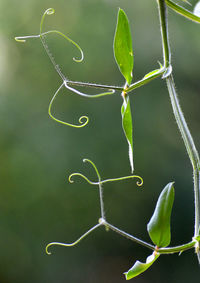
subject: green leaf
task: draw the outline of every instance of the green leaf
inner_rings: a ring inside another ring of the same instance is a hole
[[[131,269],[128,270],[128,272],[124,273],[126,277],[126,280],[129,280],[137,276],[147,270],[155,261],[159,256],[159,253],[155,254],[155,251],[153,254],[148,257],[147,256],[146,263],[143,263],[139,261],[136,261],[136,262]]]
[[[124,98],[124,100],[121,109],[122,121],[122,125],[124,132],[125,135],[129,146],[129,157],[131,169],[131,170],[133,174],[134,169],[133,160],[133,146],[132,129],[132,119],[130,103],[129,97],[126,95]]]
[[[198,2],[197,3],[195,6],[193,11],[194,15],[195,15],[199,17],[200,17],[200,1]]]
[[[118,14],[118,18],[117,23],[114,40],[114,53],[115,59],[120,70],[122,74],[125,78],[129,86],[131,84],[132,78],[133,63],[134,59],[133,57],[132,42],[130,29],[128,19],[125,13],[122,9],[119,9]]]
[[[174,200],[174,191],[173,182],[172,182],[165,186],[158,199],[155,210],[147,226],[147,229],[150,237],[154,244],[159,247],[165,247],[169,245],[171,240],[170,223],[171,213]]]

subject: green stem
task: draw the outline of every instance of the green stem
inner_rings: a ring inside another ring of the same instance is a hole
[[[126,237],[126,238],[135,242],[138,244],[142,245],[143,246],[152,250],[155,250],[155,247],[152,245],[142,240],[135,237],[128,233],[127,233],[120,229],[107,222],[105,219],[103,222],[102,220],[102,224],[107,228],[108,228],[124,237]]]
[[[159,69],[158,71],[147,77],[145,77],[142,79],[130,85],[130,86],[126,88],[126,93],[128,93],[135,89],[140,87],[148,83],[154,79],[159,77],[163,75],[165,73],[166,69],[167,68],[162,67],[164,68]]]
[[[175,118],[182,136],[188,154],[194,171],[195,171],[200,168],[200,162],[198,153],[193,140],[192,136],[188,127],[181,108],[177,95],[173,78],[172,74],[171,76],[166,79],[168,89],[172,106]]]
[[[200,187],[199,178],[200,162],[199,155],[197,151],[191,134],[184,117],[177,95],[175,88],[174,80],[172,75],[169,75],[166,79],[168,89],[173,110],[174,115],[179,129],[181,133],[188,155],[193,167],[194,185],[195,210],[195,226],[194,237],[197,237],[199,235],[200,213]],[[163,55],[165,62],[165,67],[170,61],[170,54],[169,41],[167,29],[167,24],[166,7],[165,0],[158,0],[158,5],[160,17],[161,32],[162,36],[163,51]],[[198,259],[200,264],[200,257],[198,247],[195,248],[198,254]],[[168,57],[166,57],[167,55],[168,53]]]
[[[162,248],[156,250],[161,254],[167,254],[180,253],[187,250],[192,248],[194,247],[196,243],[195,241],[192,241],[186,244],[174,247]]]
[[[165,2],[165,0],[157,0],[158,4],[159,15],[160,21],[161,35],[162,39],[163,57],[164,64],[165,68],[168,68],[171,63],[171,56],[169,43],[168,38],[168,27],[167,22],[168,24],[167,17],[167,10]]]
[[[187,18],[188,19],[193,21],[197,23],[200,23],[200,17],[199,17],[195,15],[191,12],[175,3],[170,0],[165,0],[165,1],[167,5],[168,6],[176,12],[181,15]]]
[[[191,134],[184,117],[177,95],[172,75],[170,77],[166,79],[169,93],[172,106],[174,114],[177,124],[182,136],[187,152],[193,168],[194,189],[195,211],[195,218],[194,237],[197,237],[199,235],[200,215],[200,179],[199,181],[200,175],[199,177],[200,164],[199,155],[196,148]]]
[[[106,227],[107,229],[111,229],[111,230],[132,241],[136,242],[136,243],[141,245],[152,250],[156,251],[161,254],[168,254],[179,253],[192,248],[195,246],[196,242],[195,240],[185,244],[179,246],[164,248],[157,248],[154,246],[142,240],[137,238],[130,234],[114,226],[106,221],[105,219],[101,219],[100,223]]]
[[[194,233],[196,237],[197,236],[199,235],[200,221],[200,212],[199,214],[200,208],[200,174],[199,169],[195,169],[193,173],[194,181],[194,185],[195,201],[195,207],[196,211],[195,216],[196,214],[195,225],[195,229]]]

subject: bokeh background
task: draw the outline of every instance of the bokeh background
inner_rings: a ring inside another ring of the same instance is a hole
[[[32,39],[23,44],[15,42],[14,36],[38,34],[41,15],[46,8],[54,7],[57,13],[45,20],[45,29],[57,29],[65,33],[79,44],[84,51],[85,59],[81,64],[73,62],[72,57],[79,55],[75,48],[58,36],[52,36],[48,43],[51,50],[66,76],[73,80],[87,81],[108,84],[123,85],[124,81],[115,63],[113,53],[113,43],[118,7],[123,8],[129,17],[133,39],[133,45],[135,57],[134,76],[135,81],[141,78],[148,72],[158,67],[158,61],[162,61],[162,53],[156,1],[143,0],[137,1],[125,0],[31,0],[27,1],[1,0],[0,5],[0,189],[0,283],[7,283],[58,283],[114,283],[125,282],[123,273],[131,267],[136,260],[144,261],[151,252],[112,232],[107,232],[102,228],[95,231],[74,248],[51,247],[52,256],[45,255],[45,245],[51,241],[72,242],[89,228],[97,223],[100,214],[98,190],[77,178],[75,184],[68,184],[68,175],[73,172],[82,172],[95,181],[96,176],[90,166],[82,163],[82,158],[89,158],[95,162],[103,178],[109,178],[127,175],[130,171],[127,152],[127,145],[122,131],[120,111],[122,100],[119,93],[113,96],[92,100],[82,98],[66,90],[62,91],[55,103],[53,110],[59,118],[75,124],[83,113],[90,117],[90,122],[86,128],[75,129],[58,124],[49,118],[47,112],[49,101],[61,82],[50,61],[44,51],[39,39]],[[193,233],[194,218],[192,169],[174,119],[165,83],[159,79],[131,93],[131,100],[134,128],[134,150],[135,172],[145,178],[142,189],[137,187],[135,181],[127,181],[106,185],[104,194],[107,220],[116,226],[145,240],[150,241],[146,228],[161,190],[168,182],[175,181],[176,195],[172,218],[172,245],[181,244],[191,240]],[[197,146],[200,150],[200,35],[200,26],[188,21],[169,10],[169,26],[174,74],[181,104]],[[136,278],[134,282],[162,283],[175,282],[199,282],[200,270],[193,250],[180,255],[162,256],[146,273]],[[89,93],[97,93],[97,90],[83,89]],[[193,6],[197,1],[190,0]]]

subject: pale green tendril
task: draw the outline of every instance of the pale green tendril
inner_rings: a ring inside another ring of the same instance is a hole
[[[96,166],[91,160],[87,159],[83,159],[83,162],[87,162],[91,164],[95,170],[96,173],[98,178],[99,184],[98,183],[99,189],[99,195],[100,207],[101,215],[101,219],[105,219],[104,220],[106,219],[105,214],[104,204],[103,195],[103,187],[101,181],[101,177],[98,170]]]
[[[74,183],[74,180],[72,180],[73,176],[78,176],[86,180],[89,184],[94,185],[99,185],[100,183],[102,184],[110,182],[120,181],[128,179],[137,178],[141,180],[136,182],[136,183],[138,186],[142,186],[143,184],[143,180],[140,176],[136,175],[132,175],[123,177],[115,178],[110,179],[102,180],[99,182],[94,182],[90,180],[84,175],[80,173],[72,173],[69,177],[69,181],[70,183]]]
[[[74,183],[74,180],[71,179],[75,176],[78,176],[82,178],[88,182],[89,184],[94,185],[98,185],[110,182],[120,181],[128,179],[138,178],[140,180],[135,183],[139,186],[141,186],[143,185],[143,181],[142,177],[141,177],[137,175],[133,175],[121,177],[108,179],[102,181],[100,175],[96,166],[91,160],[87,159],[83,159],[83,162],[88,162],[92,165],[95,170],[99,180],[98,182],[94,182],[90,180],[84,175],[81,173],[72,173],[69,177],[68,179],[70,183]]]
[[[64,83],[61,84],[61,85],[55,93],[53,97],[50,102],[48,110],[48,113],[51,118],[57,122],[62,124],[76,128],[80,128],[86,126],[88,124],[89,120],[90,119],[86,116],[81,116],[79,119],[79,121],[80,125],[76,125],[69,123],[66,122],[58,119],[53,116],[51,111],[52,105],[56,97],[61,89],[64,85]],[[83,121],[84,120],[86,121]]]
[[[111,89],[110,90],[109,92],[106,92],[98,94],[93,95],[89,95],[85,93],[83,93],[73,88],[68,85],[68,81],[66,79],[64,82],[65,87],[68,89],[81,96],[89,98],[97,98],[108,95],[111,95],[115,93],[115,90]]]
[[[99,180],[100,183],[101,181],[101,177],[98,170],[96,166],[91,160],[87,159],[83,159],[84,164],[86,162],[90,163],[93,167],[94,168]]]
[[[48,46],[45,40],[45,38],[43,35],[43,31],[42,33],[44,21],[46,15],[51,15],[55,13],[55,10],[52,8],[50,8],[46,10],[43,15],[40,24],[40,38],[44,48],[48,55],[55,69],[63,80],[64,82],[65,78],[61,71],[59,67],[56,63],[54,58],[50,51]],[[73,60],[77,62],[81,62],[83,60],[84,56],[83,57],[83,52],[79,45],[62,33],[58,31],[50,31],[57,33],[62,36],[66,39],[76,47],[78,48],[78,49],[81,53],[81,57],[82,58],[78,59],[73,58]]]
[[[56,71],[62,79],[64,82],[66,79],[59,66],[55,61],[55,60],[51,52],[50,51],[48,46],[44,38],[45,38],[46,35],[50,34],[55,33],[60,35],[75,45],[79,50],[81,54],[81,58],[79,59],[77,59],[73,57],[73,60],[77,62],[81,62],[84,58],[84,55],[82,50],[78,44],[77,44],[65,35],[59,31],[55,30],[52,30],[45,32],[38,34],[40,35],[35,35],[25,36],[15,37],[15,40],[18,42],[26,43],[26,39],[36,38],[40,38],[42,42],[43,46],[49,57]]]
[[[80,51],[81,55],[80,59],[74,58],[73,56],[73,60],[76,62],[82,62],[84,58],[84,55],[82,50],[80,46],[75,42],[67,36],[61,32],[56,30],[52,30],[45,32],[43,32],[43,26],[46,15],[53,15],[55,12],[56,11],[52,8],[50,8],[46,10],[43,15],[40,24],[40,31],[39,35],[24,36],[16,37],[15,38],[16,41],[21,42],[26,42],[26,39],[35,38],[40,38],[44,48],[52,63],[55,69],[62,79],[65,80],[65,77],[61,71],[60,68],[57,63],[56,63],[54,58],[50,51],[48,46],[45,40],[45,36],[48,34],[54,33],[58,34],[63,37],[71,43]]]
[[[94,226],[91,228],[79,238],[74,242],[72,243],[67,244],[69,243],[53,242],[49,243],[46,247],[46,253],[49,255],[51,255],[51,252],[48,251],[49,247],[54,246],[54,245],[68,247],[72,247],[76,245],[83,239],[87,236],[93,231],[102,225],[104,224],[102,223],[98,223],[98,224]]]

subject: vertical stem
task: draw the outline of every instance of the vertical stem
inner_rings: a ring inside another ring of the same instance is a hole
[[[160,24],[162,41],[163,55],[164,67],[167,68],[168,68],[171,63],[171,56],[169,43],[168,36],[168,29],[167,12],[167,8],[164,0],[157,0],[159,13]]]
[[[200,221],[200,216],[198,212],[200,211],[200,206],[199,208],[200,204],[200,173],[198,168],[194,170],[193,174],[194,180],[195,196],[195,204],[196,212],[196,216],[197,220],[196,218],[195,232],[195,236],[198,236],[199,235]]]
[[[104,204],[103,197],[103,187],[101,183],[100,183],[99,184],[99,192],[100,202],[101,214],[101,218],[105,220],[106,219],[105,216]],[[99,179],[99,183],[100,181]]]
[[[193,168],[194,186],[195,210],[195,220],[194,237],[197,237],[199,235],[200,217],[200,175],[199,177],[200,171],[200,162],[199,155],[196,149],[192,136],[188,127],[181,108],[177,95],[174,82],[172,75],[169,75],[166,79],[168,89],[173,110],[174,115],[179,129],[181,133],[186,149]],[[163,50],[164,64],[165,67],[168,67],[170,63],[170,55],[169,40],[167,26],[168,21],[167,20],[167,16],[165,0],[157,0],[158,4],[159,13],[162,39]],[[197,246],[196,251],[198,256],[198,260],[200,264],[200,258],[199,249]]]
[[[185,119],[176,93],[174,81],[172,75],[166,79],[166,80],[172,106],[175,118],[182,136],[188,154],[194,171],[199,168],[200,161],[199,160],[199,156],[193,140],[192,136],[188,127]]]

